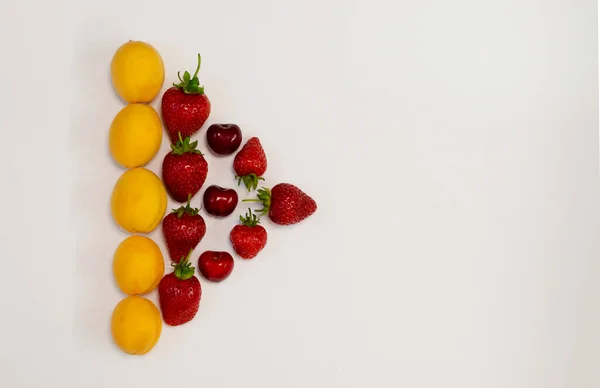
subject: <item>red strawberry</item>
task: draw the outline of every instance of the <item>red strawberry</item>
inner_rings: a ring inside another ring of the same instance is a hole
[[[211,111],[211,105],[209,99],[204,93],[204,87],[199,85],[199,81],[197,77],[200,68],[201,60],[200,54],[198,54],[198,65],[195,73],[192,78],[186,70],[182,79],[178,71],[179,84],[175,84],[165,92],[162,98],[161,107],[163,120],[172,144],[177,142],[179,134],[183,137],[189,137],[201,129],[209,116]]]
[[[177,263],[199,244],[206,232],[206,225],[202,216],[198,214],[199,209],[191,207],[188,199],[187,205],[178,208],[164,218],[162,224],[162,228],[170,258],[173,262]]]
[[[202,292],[200,283],[197,277],[194,276],[194,269],[189,261],[190,251],[187,257],[183,257],[181,261],[177,264],[173,263],[174,271],[166,275],[161,279],[158,289],[160,306],[165,323],[171,326],[181,325],[193,319],[198,311]]]
[[[240,216],[241,225],[236,225],[232,230],[230,234],[230,240],[235,251],[242,259],[252,259],[264,248],[267,242],[267,231],[261,226],[257,224],[261,221],[255,214],[254,216],[249,208],[246,217]]]
[[[259,189],[257,199],[244,200],[243,202],[262,202],[263,208],[258,211],[262,214],[268,213],[270,220],[274,223],[280,225],[289,225],[299,223],[314,213],[317,209],[317,204],[311,197],[294,185],[286,183],[281,183],[276,185],[270,190],[266,188]]]
[[[192,197],[200,190],[206,179],[208,171],[208,164],[200,151],[196,149],[198,141],[194,141],[191,145],[189,136],[182,140],[181,136],[177,144],[171,145],[172,151],[165,156],[162,166],[162,175],[166,188],[175,201],[185,203],[190,196]]]
[[[265,172],[267,168],[267,161],[265,153],[258,138],[256,137],[251,137],[236,155],[234,159],[233,167],[238,181],[238,185],[243,181],[248,190],[249,191],[256,190],[259,180],[265,180],[262,176]]]

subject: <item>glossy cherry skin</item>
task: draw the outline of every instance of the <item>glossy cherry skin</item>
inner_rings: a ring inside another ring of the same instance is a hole
[[[228,189],[215,185],[211,185],[204,191],[203,200],[204,208],[208,214],[218,217],[225,217],[231,214],[235,209],[238,203],[238,193],[233,189]]]
[[[237,124],[212,124],[207,131],[207,143],[211,150],[217,154],[222,155],[229,155],[235,152],[241,144],[242,140],[242,135],[241,130]]]
[[[201,275],[206,279],[212,282],[220,282],[226,279],[232,271],[234,266],[234,259],[230,253],[222,251],[205,251],[200,256],[198,262],[198,269]]]

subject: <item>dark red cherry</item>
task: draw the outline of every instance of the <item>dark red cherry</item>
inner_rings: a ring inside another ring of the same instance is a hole
[[[241,144],[242,140],[242,134],[238,125],[234,124],[212,124],[207,131],[207,143],[211,150],[217,154],[222,155],[229,155],[235,152]]]
[[[198,269],[202,276],[206,279],[213,282],[220,282],[227,278],[232,272],[234,265],[234,261],[232,256],[230,253],[222,251],[205,251],[200,256],[198,262]]]
[[[211,185],[204,191],[203,200],[204,208],[208,214],[219,217],[224,217],[230,215],[236,208],[238,201],[238,193],[233,189],[228,189],[215,185]]]

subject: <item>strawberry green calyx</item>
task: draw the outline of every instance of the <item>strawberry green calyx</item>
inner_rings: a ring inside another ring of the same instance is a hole
[[[186,153],[193,153],[203,155],[200,150],[197,149],[198,142],[197,140],[191,143],[190,142],[191,140],[189,136],[184,139],[183,140],[180,132],[178,133],[179,139],[175,144],[171,144],[172,153],[175,155],[182,155]]]
[[[244,176],[238,176],[236,175],[235,177],[238,181],[238,185],[239,185],[243,182],[246,187],[248,190],[250,192],[257,189],[259,180],[265,181],[263,180],[266,180],[262,177],[252,173]]]
[[[199,85],[199,80],[197,76],[200,69],[201,63],[201,56],[202,55],[198,54],[198,64],[195,72],[192,78],[187,70],[185,71],[182,79],[180,75],[180,72],[178,72],[179,84],[172,84],[181,90],[186,94],[196,94],[200,95],[204,94],[204,87]]]
[[[269,210],[271,203],[271,192],[269,188],[262,188],[258,190],[257,198],[255,199],[245,199],[241,201],[244,202],[258,202],[262,203],[263,208],[258,210],[257,212],[261,215],[262,215],[266,214]]]
[[[183,257],[178,263],[171,263],[174,268],[174,273],[177,278],[181,280],[185,280],[189,279],[194,276],[195,268],[191,266],[189,259],[193,250],[192,248],[189,252],[187,257]]]
[[[256,226],[260,223],[260,219],[256,215],[252,213],[251,209],[249,208],[247,213],[245,217],[241,215],[239,217],[242,224],[246,226],[252,227]]]
[[[186,206],[182,206],[176,209],[172,209],[172,212],[177,214],[177,217],[180,218],[185,214],[192,216],[194,216],[198,214],[200,209],[196,208],[192,208],[190,204],[191,196],[191,194],[188,194],[188,198]]]

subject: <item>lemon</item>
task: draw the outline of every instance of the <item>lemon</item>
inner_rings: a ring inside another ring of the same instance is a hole
[[[151,239],[144,236],[134,235],[127,238],[120,243],[115,252],[113,259],[113,273],[118,286],[125,293],[129,295],[145,294],[155,289],[158,285],[164,274],[164,260],[160,249],[156,243]]]
[[[110,151],[114,159],[123,167],[130,168],[146,165],[156,154],[160,147],[162,139],[162,128],[160,119],[158,114],[153,107],[143,104],[129,104],[120,110],[112,121],[109,134],[109,145]]]
[[[114,341],[120,349],[129,354],[136,355],[142,355],[148,353],[156,344],[161,335],[162,327],[162,322],[159,310],[150,300],[137,296],[128,296],[120,301],[114,308],[111,320],[111,332]]]
[[[152,101],[160,91],[164,81],[164,64],[160,55],[156,49],[148,43],[130,40],[118,48],[113,57],[111,63],[111,75],[113,86],[122,99],[129,103],[146,103]]]
[[[162,219],[166,211],[167,201],[167,193],[159,177],[151,171],[142,167],[136,167],[123,173],[114,186],[111,199],[111,208],[113,218],[118,225],[126,231],[130,233],[148,233],[155,229]]]

